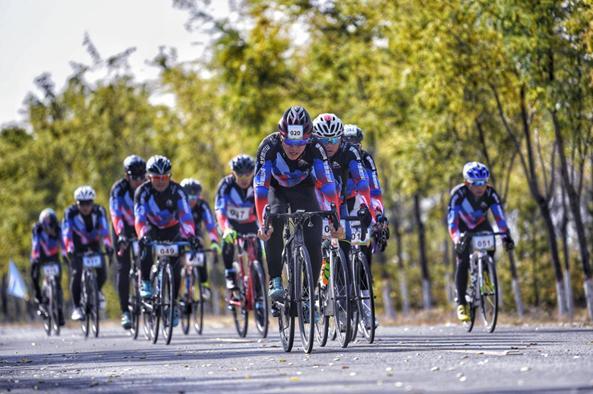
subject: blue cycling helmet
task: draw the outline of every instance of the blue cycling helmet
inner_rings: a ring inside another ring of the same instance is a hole
[[[487,166],[479,162],[469,162],[464,165],[463,172],[463,176],[465,181],[473,185],[478,186],[482,186],[487,184],[490,174]]]
[[[169,159],[163,156],[159,155],[155,155],[150,157],[146,165],[146,170],[149,174],[158,175],[169,175],[171,171],[171,163]]]

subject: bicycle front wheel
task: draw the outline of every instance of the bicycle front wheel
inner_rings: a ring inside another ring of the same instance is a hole
[[[141,305],[141,300],[139,292],[140,275],[139,271],[134,270],[130,277],[130,291],[128,301],[128,310],[131,316],[132,324],[130,331],[131,337],[135,340],[138,338],[140,321]]]
[[[490,333],[494,332],[496,326],[498,313],[498,286],[496,268],[493,258],[492,260],[489,256],[481,260],[482,273],[480,287],[480,306],[482,318],[485,330]]]
[[[327,310],[328,308],[328,290],[327,286],[323,288],[318,282],[316,293],[315,303],[320,316],[319,320],[315,322],[316,332],[316,338],[317,342],[320,347],[324,347],[326,345],[328,338],[330,321],[330,317]]]
[[[299,326],[301,338],[304,353],[309,353],[312,351],[315,332],[315,308],[314,304],[315,290],[312,270],[310,258],[308,252],[304,246],[299,246],[295,252],[295,299],[297,302],[297,312],[299,319]]]
[[[172,268],[170,264],[166,264],[162,274],[162,281],[160,291],[161,310],[162,327],[162,331],[166,344],[169,345],[172,338],[174,320],[175,308],[175,301],[173,289],[174,283],[173,281]]]
[[[350,295],[351,282],[349,272],[345,262],[345,256],[340,248],[334,256],[333,265],[331,275],[332,294],[334,310],[334,318],[337,337],[340,344],[343,348],[347,347],[351,337],[352,321],[352,307]]]
[[[198,268],[194,268],[193,271],[194,279],[193,284],[193,288],[192,303],[193,301],[192,309],[194,325],[194,328],[197,334],[201,335],[203,331],[204,304],[202,281]]]
[[[56,336],[60,336],[59,312],[59,296],[56,282],[52,280],[51,289],[51,295],[49,299],[49,314],[51,317],[51,326],[53,330],[53,334]]]
[[[242,338],[246,336],[248,327],[248,311],[246,305],[246,291],[244,279],[241,274],[239,263],[235,262],[234,261],[233,266],[237,274],[235,279],[237,288],[234,292],[238,297],[232,296],[230,302],[232,309],[232,313],[237,333]]]
[[[88,293],[90,301],[88,305],[89,309],[89,314],[87,315],[90,320],[92,333],[93,333],[94,337],[99,337],[99,332],[100,312],[99,293],[97,283],[95,275],[92,272],[88,277],[89,290]]]
[[[366,258],[361,252],[356,259],[354,272],[355,284],[354,288],[359,318],[359,326],[360,330],[366,339],[368,343],[373,343],[375,335],[375,312],[372,274]]]
[[[151,303],[151,307],[147,315],[148,319],[149,332],[149,336],[153,344],[157,342],[159,333],[159,329],[161,314],[161,308],[160,288],[161,284],[159,278],[163,274],[157,273],[152,273],[152,286],[153,290],[158,292],[152,296]]]
[[[191,270],[183,269],[181,283],[183,283],[184,289],[183,294],[180,301],[181,325],[182,331],[184,335],[188,335],[190,327],[191,322],[191,318],[193,310],[193,299],[192,295],[193,289],[193,284],[194,278]]]
[[[253,297],[253,306],[256,328],[263,339],[267,337],[269,323],[268,310],[268,299],[266,282],[264,269],[260,262],[256,260],[252,265],[251,274],[253,287],[252,291]]]
[[[278,326],[282,345],[285,352],[291,352],[294,343],[295,323],[295,316],[294,305],[296,299],[293,293],[293,286],[291,262],[286,253],[283,257],[283,270],[282,277],[283,287],[285,290],[284,298],[282,302],[276,302],[274,306],[278,311]]]

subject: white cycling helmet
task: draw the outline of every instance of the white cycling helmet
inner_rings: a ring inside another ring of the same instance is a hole
[[[78,187],[74,192],[74,197],[76,201],[94,201],[96,197],[96,195],[95,191],[92,187],[87,185],[85,185]]]
[[[342,137],[344,130],[343,124],[341,120],[334,114],[330,113],[324,113],[319,115],[314,119],[313,124],[313,133],[316,137],[323,138],[337,138]]]

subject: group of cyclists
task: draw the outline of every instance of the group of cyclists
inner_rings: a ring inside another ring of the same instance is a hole
[[[263,139],[254,158],[243,153],[230,160],[231,173],[220,180],[215,199],[215,216],[202,195],[202,186],[198,180],[189,177],[178,183],[172,180],[172,163],[167,157],[156,155],[145,161],[137,155],[127,156],[123,162],[124,174],[112,187],[109,202],[111,226],[105,209],[96,203],[96,191],[88,185],[78,187],[74,192],[74,203],[66,209],[61,224],[52,208],[43,209],[33,230],[31,260],[31,272],[36,300],[42,307],[44,298],[39,287],[40,267],[46,262],[64,259],[70,266],[70,286],[74,308],[71,317],[74,321],[84,319],[80,306],[82,254],[89,252],[99,253],[117,260],[117,286],[124,330],[132,327],[132,318],[128,307],[132,259],[130,249],[136,239],[139,245],[140,297],[150,298],[154,291],[150,278],[153,262],[151,242],[185,240],[196,250],[204,248],[203,226],[208,234],[210,248],[223,255],[227,296],[232,298],[237,286],[235,262],[235,243],[239,235],[257,234],[261,242],[257,243],[257,257],[261,262],[265,251],[269,280],[269,292],[273,316],[279,312],[273,306],[286,295],[281,277],[283,268],[284,222],[275,218],[266,226],[266,215],[286,212],[332,210],[338,218],[359,215],[361,222],[368,222],[371,242],[362,248],[369,265],[374,252],[385,250],[389,231],[377,169],[371,154],[362,147],[363,131],[355,124],[343,124],[336,114],[324,113],[312,119],[306,109],[300,106],[291,106],[282,115],[276,131]],[[498,194],[488,183],[489,171],[482,163],[470,162],[463,167],[464,182],[452,191],[448,214],[449,230],[457,255],[456,285],[458,294],[464,294],[468,279],[469,249],[464,232],[492,229],[487,218],[488,209],[493,212],[499,231],[504,232],[504,244],[511,249],[513,244]],[[324,223],[321,217],[313,216],[303,236],[311,263],[314,282],[326,287],[328,264],[322,257],[322,239],[327,238],[338,239],[345,256],[349,256],[353,232],[348,220]],[[100,302],[105,303],[101,290],[107,278],[106,263],[96,270]],[[458,298],[457,316],[462,321],[470,320],[465,296]],[[174,264],[173,294],[178,297],[181,279],[181,263]],[[199,276],[204,288],[205,298],[209,298],[208,273],[205,264]],[[64,325],[60,281],[58,276],[60,300],[59,324]],[[362,316],[363,324],[376,326],[377,322]],[[178,324],[179,312],[175,310],[173,326]]]

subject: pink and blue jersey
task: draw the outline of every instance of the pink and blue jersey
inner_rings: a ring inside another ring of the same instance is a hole
[[[466,185],[461,184],[452,189],[448,210],[448,227],[450,236],[454,242],[458,241],[463,231],[475,229],[488,221],[488,210],[491,210],[495,219],[498,228],[500,232],[508,232],[508,228],[500,199],[497,193],[491,186],[487,186],[486,191],[482,197],[478,198],[474,196]]]
[[[79,210],[78,205],[74,204],[66,209],[62,226],[63,237],[65,248],[68,253],[79,252],[86,248],[99,248],[101,241],[105,247],[112,247],[106,215],[104,208],[98,205],[94,205],[90,214],[85,216]]]
[[[223,233],[229,226],[234,228],[239,224],[255,223],[257,219],[255,207],[254,189],[252,185],[246,190],[241,189],[235,181],[233,175],[227,175],[219,183],[216,195],[215,206],[216,215],[220,226]]]
[[[141,238],[148,234],[153,229],[164,229],[179,226],[181,236],[186,239],[195,236],[195,226],[192,214],[187,197],[183,189],[178,183],[171,181],[165,191],[159,192],[154,188],[150,182],[146,182],[139,187],[136,192],[134,201],[135,227],[138,238]]]
[[[134,191],[126,179],[123,178],[114,184],[111,190],[109,204],[112,223],[116,237],[122,235],[131,236],[135,236],[134,223]]]
[[[57,232],[55,236],[50,235],[43,227],[40,223],[37,223],[32,230],[32,246],[30,258],[31,262],[38,261],[42,262],[58,258],[60,250],[64,256],[66,252],[61,230],[59,226],[57,228]]]
[[[334,203],[339,207],[339,199],[333,174],[324,147],[314,138],[306,147],[302,155],[296,160],[290,160],[282,148],[282,141],[279,133],[273,133],[264,139],[258,148],[254,181],[255,191],[255,202],[258,220],[263,224],[263,211],[268,202],[269,187],[277,187],[290,188],[300,185],[313,187],[315,184],[326,200]]]
[[[191,209],[195,227],[196,234],[200,234],[200,227],[203,222],[208,232],[211,242],[218,242],[219,238],[217,229],[216,222],[213,215],[208,203],[205,200],[199,199],[193,209]]]

